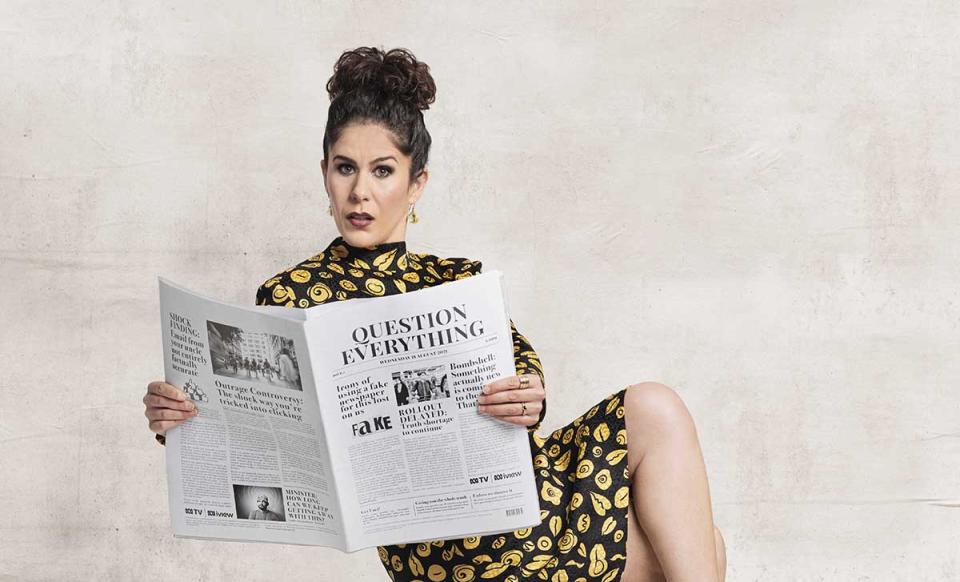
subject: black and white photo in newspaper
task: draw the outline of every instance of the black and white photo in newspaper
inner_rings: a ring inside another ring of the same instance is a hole
[[[302,309],[283,314],[226,304],[191,292],[161,277],[159,283],[166,381],[182,389],[198,408],[200,414],[167,432],[166,458],[170,513],[175,536],[320,545],[345,549],[344,529],[309,362],[310,354],[304,335]]]
[[[317,318],[304,323],[318,381],[320,407],[338,481],[349,551],[372,546],[511,531],[540,523],[539,507],[527,429],[478,414],[475,402],[483,384],[515,372],[512,341],[503,293],[501,272],[490,272],[405,294],[327,305]]]

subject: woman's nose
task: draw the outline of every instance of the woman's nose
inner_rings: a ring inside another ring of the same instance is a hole
[[[368,186],[365,183],[363,178],[358,177],[351,192],[350,198],[352,202],[364,201],[368,201],[370,197]]]

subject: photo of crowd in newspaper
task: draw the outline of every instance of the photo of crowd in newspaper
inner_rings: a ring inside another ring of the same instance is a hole
[[[210,358],[214,374],[225,377],[263,382],[271,386],[276,386],[296,390],[302,390],[297,355],[291,339],[267,333],[249,331],[236,327],[207,320]]]

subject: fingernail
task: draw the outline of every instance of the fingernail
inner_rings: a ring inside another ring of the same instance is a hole
[[[478,405],[477,410],[478,408],[478,412],[483,413],[487,412],[486,411],[485,407],[481,405]]]
[[[482,388],[482,393],[486,394],[487,393],[489,392],[488,385],[484,385]]]
[[[486,402],[485,396],[480,396],[477,401],[478,403],[482,404]]]

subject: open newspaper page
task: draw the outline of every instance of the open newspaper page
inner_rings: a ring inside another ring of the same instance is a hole
[[[171,520],[175,536],[320,545],[345,549],[344,529],[318,405],[308,346],[304,335],[304,310],[287,309],[285,313],[233,306],[200,296],[160,278],[160,296],[166,381],[185,391],[199,408],[199,414],[167,432],[166,456]]]
[[[525,428],[493,419],[476,411],[476,399],[484,383],[515,373],[511,335],[498,271],[490,272],[404,294],[368,299],[356,299],[309,309],[305,328],[318,381],[320,407],[338,481],[342,513],[346,526],[348,552],[371,546],[510,531],[539,524],[539,507],[528,436]]]

